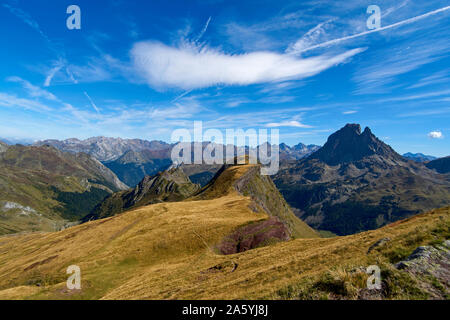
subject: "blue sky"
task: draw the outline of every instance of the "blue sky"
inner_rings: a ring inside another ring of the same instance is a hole
[[[115,137],[169,140],[174,129],[193,127],[193,121],[203,121],[204,128],[279,128],[282,142],[290,143],[323,144],[331,133],[348,123],[360,123],[363,127],[369,126],[376,135],[402,153],[410,151],[442,156],[450,154],[450,10],[448,1],[318,1],[211,0],[197,1],[126,1],[2,0],[0,7],[0,120],[0,137],[22,139],[48,139],[85,138],[102,135]],[[66,9],[71,3],[81,7],[81,30],[68,30]],[[378,5],[381,10],[381,30],[369,32],[366,22],[370,15],[366,12],[368,5]]]

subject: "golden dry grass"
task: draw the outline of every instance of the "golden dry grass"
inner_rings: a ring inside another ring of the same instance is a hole
[[[144,207],[113,217],[84,224],[56,233],[39,233],[4,237],[0,237],[0,299],[243,299],[276,298],[279,290],[302,280],[314,277],[336,266],[351,265],[366,266],[378,258],[375,254],[367,255],[368,248],[379,239],[388,236],[391,240],[388,245],[394,247],[402,245],[407,236],[427,234],[444,223],[448,225],[450,208],[436,210],[375,230],[349,236],[324,239],[298,239],[227,256],[219,255],[213,247],[236,228],[250,222],[268,218],[265,213],[255,213],[249,207],[251,200],[230,191],[226,196],[216,199],[157,204]],[[74,264],[80,266],[82,274],[82,291],[70,291],[65,288],[66,268]],[[210,269],[220,264],[234,268]]]

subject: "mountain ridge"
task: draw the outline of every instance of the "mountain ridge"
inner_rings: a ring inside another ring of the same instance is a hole
[[[157,174],[153,176],[147,176],[134,188],[116,193],[109,196],[100,203],[87,215],[83,217],[82,222],[86,222],[113,216],[131,209],[157,203],[166,202],[180,201],[185,199],[192,195],[200,189],[200,186],[193,184],[180,168],[174,168]]]
[[[439,173],[444,174],[446,174],[450,172],[450,156],[446,156],[448,157],[439,158],[428,162],[424,165],[430,169],[435,170]]]

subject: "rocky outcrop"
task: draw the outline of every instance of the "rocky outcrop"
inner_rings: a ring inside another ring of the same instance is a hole
[[[367,254],[369,254],[375,249],[382,246],[391,240],[389,239],[391,238],[385,237],[387,238],[383,238],[377,241],[369,247]]]
[[[448,299],[448,294],[450,287],[450,240],[447,240],[439,245],[433,246],[423,246],[419,247],[405,260],[395,264],[396,268],[405,272],[408,272],[418,283],[422,290],[427,291],[431,298],[440,299]],[[426,281],[427,279],[431,279],[431,281]]]

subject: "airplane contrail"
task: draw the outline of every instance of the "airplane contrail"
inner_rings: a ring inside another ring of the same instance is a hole
[[[92,107],[96,110],[97,113],[101,113],[100,112],[98,108],[91,98],[87,93],[88,92],[84,91],[84,95],[87,97],[90,102]]]
[[[368,31],[357,34],[336,39],[328,41],[306,48],[294,52],[291,54],[298,54],[318,48],[327,46],[351,39],[357,38],[369,34],[382,31],[393,28],[403,25],[415,22],[438,13],[446,11],[450,9],[450,5],[424,14],[395,23],[387,26]]]
[[[198,42],[203,36],[206,32],[211,21],[212,17],[210,16],[207,21],[205,25],[200,33],[197,37],[195,41],[196,42]]]

